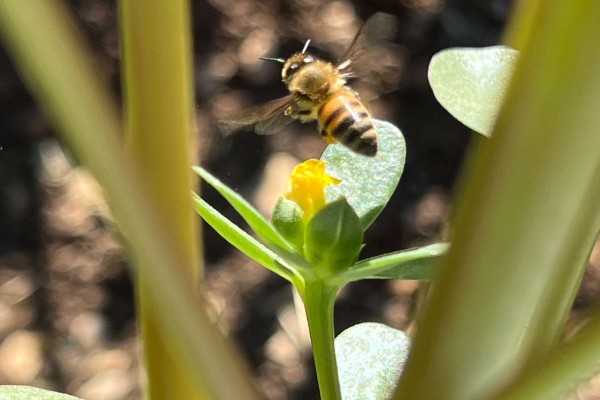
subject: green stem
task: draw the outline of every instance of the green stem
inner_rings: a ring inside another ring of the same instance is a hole
[[[202,382],[209,394],[207,399],[259,399],[257,391],[239,355],[218,330],[204,303],[198,295],[195,283],[185,271],[192,271],[198,260],[192,261],[179,238],[169,234],[167,227],[171,220],[165,224],[159,211],[159,204],[151,197],[149,183],[123,148],[121,126],[118,110],[103,81],[96,73],[92,56],[75,28],[77,24],[70,15],[64,1],[29,0],[25,2],[0,1],[0,38],[5,49],[12,57],[22,76],[56,128],[82,163],[92,172],[104,189],[119,227],[123,228],[132,258],[148,260],[138,266],[147,279],[150,306],[155,310],[171,354],[179,360],[180,366],[194,382]],[[190,399],[169,395],[168,399]]]
[[[600,101],[600,26],[595,18],[600,12],[600,1],[551,1],[520,2],[532,8],[524,16],[517,12],[515,29],[529,31],[518,40],[523,48],[491,140],[480,146],[471,158],[453,220],[452,246],[444,258],[435,278],[435,287],[428,296],[395,399],[421,400],[434,398],[473,399],[491,398],[518,376],[541,367],[557,346],[585,266],[584,255],[596,239],[593,225],[598,214],[600,145],[598,105]],[[509,397],[513,399],[555,398],[548,392],[534,397]],[[541,394],[547,386],[543,385],[535,389]]]
[[[334,322],[333,317],[335,297],[339,287],[332,287],[323,282],[319,277],[313,280],[307,280],[305,288],[303,292],[303,299],[307,316],[312,344],[313,353],[319,387],[320,395],[322,400],[341,400],[341,394],[339,383],[337,365],[334,344]]]
[[[125,136],[130,156],[140,165],[140,169],[151,190],[152,202],[157,204],[166,234],[180,243],[188,263],[172,267],[186,268],[183,272],[191,282],[197,281],[200,274],[197,220],[193,218],[189,196],[192,186],[190,166],[191,162],[193,106],[193,95],[189,4],[187,0],[137,2],[133,0],[122,0],[120,4],[120,23],[123,55],[122,59],[125,115]],[[146,399],[162,399],[166,398],[197,399],[207,398],[207,391],[200,382],[192,378],[181,361],[180,356],[172,353],[168,346],[163,322],[150,301],[151,291],[147,269],[140,268],[136,280],[136,297],[138,308],[138,318],[143,339],[144,360],[147,374]],[[137,264],[150,262],[144,258],[135,259]]]

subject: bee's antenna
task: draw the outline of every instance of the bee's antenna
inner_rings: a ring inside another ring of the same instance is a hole
[[[259,59],[269,61],[273,61],[275,62],[282,63],[282,65],[285,61],[285,59],[281,58],[277,58],[263,57],[259,57]]]
[[[304,54],[306,51],[311,41],[312,40],[308,39],[305,44],[303,49],[301,53]]]

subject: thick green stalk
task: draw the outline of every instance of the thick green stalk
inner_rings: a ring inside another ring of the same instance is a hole
[[[535,400],[543,398],[559,398],[573,390],[576,384],[590,379],[600,372],[598,361],[600,357],[600,310],[597,306],[593,315],[587,322],[585,326],[570,340],[555,350],[546,357],[531,364],[512,382],[493,398],[500,400]],[[600,209],[589,225],[589,235],[596,238],[600,230]],[[575,263],[587,263],[590,256],[589,252],[582,248],[575,259]],[[595,174],[596,182],[591,185],[590,190],[600,187],[600,165],[598,165]]]
[[[139,264],[139,269],[145,269],[149,287],[150,301],[160,318],[162,331],[170,338],[166,343],[183,363],[195,380],[202,382],[213,399],[257,399],[256,391],[240,359],[216,329],[209,318],[193,283],[182,270],[192,271],[194,267],[186,257],[184,247],[174,238],[169,236],[155,204],[151,200],[150,189],[120,142],[121,124],[115,104],[91,63],[92,57],[77,32],[62,1],[30,0],[24,2],[18,1],[0,1],[0,33],[22,76],[48,115],[78,158],[94,175],[106,192],[116,219],[126,234],[129,249],[133,257],[147,259],[148,263]]]
[[[189,194],[197,185],[197,175],[192,172],[191,165],[195,162],[196,150],[193,135],[194,105],[190,16],[188,0],[152,1],[121,0],[120,5],[120,17],[122,52],[122,77],[125,102],[126,141],[130,152],[141,165],[142,170],[154,192],[154,200],[170,222],[168,226],[169,234],[177,237],[185,250],[185,256],[194,268],[188,272],[193,277],[201,273],[198,246],[198,220],[192,209],[192,202]]]
[[[153,193],[153,202],[158,205],[169,236],[176,238],[185,250],[183,255],[190,261],[178,267],[195,266],[192,271],[184,271],[194,282],[198,274],[198,244],[196,219],[193,215],[189,194],[191,190],[191,142],[193,110],[192,101],[192,74],[189,6],[187,0],[151,1],[123,0],[120,4],[120,19],[123,55],[122,60],[126,118],[126,137],[130,153],[138,163]],[[195,399],[205,397],[197,381],[193,381],[185,370],[183,363],[177,360],[164,342],[160,319],[150,305],[147,278],[144,270],[140,270],[136,280],[138,305],[138,316],[142,330],[145,364],[148,377],[148,399],[182,398]],[[146,259],[138,259],[138,263],[147,263]]]
[[[559,349],[548,358],[534,367],[530,368],[515,381],[494,398],[500,400],[523,400],[558,399],[563,397],[574,389],[576,383],[591,379],[600,372],[598,361],[600,357],[600,341],[598,333],[600,329],[600,314],[597,314],[578,334],[575,338],[564,347]]]
[[[306,281],[306,286],[301,294],[305,306],[312,346],[312,348],[321,398],[323,400],[341,400],[341,396],[335,352],[334,341],[335,337],[334,326],[334,308],[335,296],[339,288],[328,286],[320,279],[314,280]]]
[[[585,266],[585,258],[595,239],[600,191],[596,176],[600,163],[600,115],[597,110],[600,99],[600,27],[596,20],[600,12],[600,1],[549,1],[532,3],[537,7],[524,18],[529,32],[518,39],[524,46],[511,86],[491,140],[483,144],[471,162],[454,221],[455,230],[452,245],[437,276],[421,319],[411,355],[395,398],[416,400],[437,398],[456,399],[480,399],[489,397],[521,373],[539,365],[557,343]]]

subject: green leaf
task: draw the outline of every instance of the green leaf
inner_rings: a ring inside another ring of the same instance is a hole
[[[257,241],[213,208],[201,198],[197,194],[193,193],[193,205],[194,209],[202,218],[206,222],[226,240],[243,253],[263,266],[287,280],[293,283],[297,283],[297,279],[301,279],[295,269],[282,258],[268,248]]]
[[[327,173],[341,180],[341,184],[325,187],[326,199],[330,202],[344,196],[362,221],[363,229],[367,229],[387,204],[399,181],[403,171],[406,153],[405,141],[399,129],[390,123],[373,119],[379,138],[379,149],[376,157],[368,157],[360,155],[341,145],[329,145],[321,158],[327,165]]]
[[[304,252],[306,260],[319,271],[325,272],[327,276],[335,275],[353,264],[361,251],[363,239],[363,229],[360,221],[353,209],[344,198],[342,198],[327,205],[313,216],[306,227],[304,243]]]
[[[282,197],[281,197],[277,203],[273,212],[272,220],[274,226],[285,239],[294,246],[299,254],[303,254],[304,236],[304,230],[305,224],[303,220],[303,212],[299,205],[295,202]]]
[[[341,333],[335,340],[335,345],[341,391],[344,400],[361,400],[365,399],[380,400],[391,399],[409,353],[411,343],[409,337],[403,332],[378,323],[363,323],[351,327]]]
[[[192,169],[206,182],[219,192],[241,216],[255,233],[266,243],[271,243],[289,252],[295,251],[290,244],[284,239],[268,220],[263,217],[255,208],[242,197],[203,168],[193,165]]]
[[[479,133],[489,137],[492,131],[506,93],[511,76],[518,57],[519,51],[503,46],[495,46],[484,48],[459,48],[444,50],[433,56],[429,66],[428,77],[435,96],[440,103],[448,112],[465,125]]]
[[[42,389],[30,386],[10,385],[2,385],[0,388],[0,399],[3,400],[82,400],[80,398],[66,394]]]
[[[442,243],[438,243],[419,248],[404,250],[375,257],[360,261],[344,272],[338,275],[335,279],[344,284],[350,282],[365,279],[396,279],[427,280],[431,279],[435,271],[434,268],[435,263],[447,250],[450,244]]]

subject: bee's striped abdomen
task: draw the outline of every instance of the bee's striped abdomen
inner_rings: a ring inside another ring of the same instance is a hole
[[[342,90],[333,94],[322,103],[318,111],[319,128],[322,136],[330,143],[338,142],[359,153],[366,156],[375,156],[377,152],[377,135],[370,116],[366,108],[360,101],[354,92],[350,90]]]

